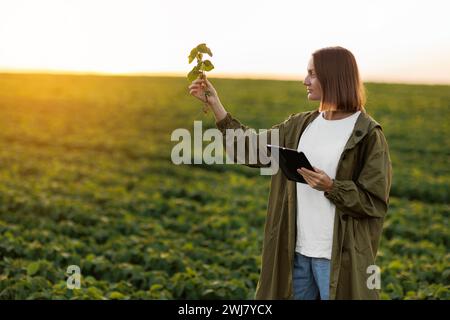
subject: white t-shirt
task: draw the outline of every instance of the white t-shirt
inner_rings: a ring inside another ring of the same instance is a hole
[[[319,191],[311,187],[307,184],[297,183],[297,230],[296,251],[308,257],[323,258],[331,259],[331,255],[335,212],[335,205],[328,199],[324,195],[324,191]],[[335,179],[338,162],[345,146],[353,130],[357,119],[361,111],[358,111],[353,114],[343,119],[337,120],[326,120],[323,116],[325,112],[321,112],[317,118],[309,124],[301,136],[299,141],[298,150],[304,152],[312,166],[322,169],[330,178]]]

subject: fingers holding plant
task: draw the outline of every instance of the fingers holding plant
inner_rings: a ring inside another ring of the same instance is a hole
[[[203,43],[192,49],[188,57],[189,63],[190,63],[195,59],[197,59],[197,65],[188,73],[187,77],[192,83],[189,87],[189,93],[200,100],[205,103],[204,112],[207,113],[208,106],[212,105],[212,104],[217,102],[218,99],[216,91],[210,82],[206,78],[205,71],[211,71],[214,67],[210,60],[203,60],[203,55],[207,54],[212,57],[212,51]]]
[[[205,103],[208,103],[213,104],[217,98],[217,93],[215,89],[211,83],[205,77],[204,79],[200,79],[200,78],[193,81],[191,85],[190,84],[188,88],[189,90],[189,94],[192,95],[200,100]]]

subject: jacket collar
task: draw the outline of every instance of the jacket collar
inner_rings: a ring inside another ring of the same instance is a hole
[[[376,121],[363,109],[357,119],[353,130],[350,137],[345,145],[344,150],[351,149],[361,141],[373,128],[378,127],[382,129],[381,125]],[[308,125],[310,123],[320,115],[320,113],[318,109],[307,113],[304,122],[303,120],[297,128],[295,135],[297,139],[295,149],[298,145],[299,140],[301,134]]]

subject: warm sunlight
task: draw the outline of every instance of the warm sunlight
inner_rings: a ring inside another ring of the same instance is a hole
[[[450,63],[450,0],[200,0],[0,0],[0,308],[11,304],[11,314],[28,308],[16,307],[20,301],[39,300],[122,300],[120,309],[128,316],[138,303],[123,308],[126,301],[142,300],[145,310],[183,319],[214,319],[222,315],[284,318],[303,311],[309,300],[314,311],[330,310],[341,305],[320,300],[434,300],[450,301],[449,237]],[[70,308],[69,313],[80,312],[86,313],[86,308]]]
[[[191,68],[187,63],[187,50],[201,42],[206,42],[213,49],[216,68],[211,75],[249,75],[296,79],[303,75],[309,55],[315,49],[331,45],[341,45],[355,52],[364,80],[450,83],[450,27],[446,16],[445,1],[382,1],[370,3],[359,1],[323,1],[319,2],[286,0],[276,1],[210,1],[200,4],[177,0],[124,1],[82,0],[0,0],[0,71],[27,70],[125,73],[165,73],[184,74]]]

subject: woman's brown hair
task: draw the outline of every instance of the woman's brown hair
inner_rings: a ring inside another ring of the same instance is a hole
[[[364,105],[366,101],[365,89],[360,77],[358,67],[354,55],[348,50],[340,46],[323,48],[316,51],[312,54],[313,58],[314,67],[316,74],[321,86],[322,92],[320,111],[331,110],[337,109],[343,111],[354,112],[360,110],[365,113]]]

